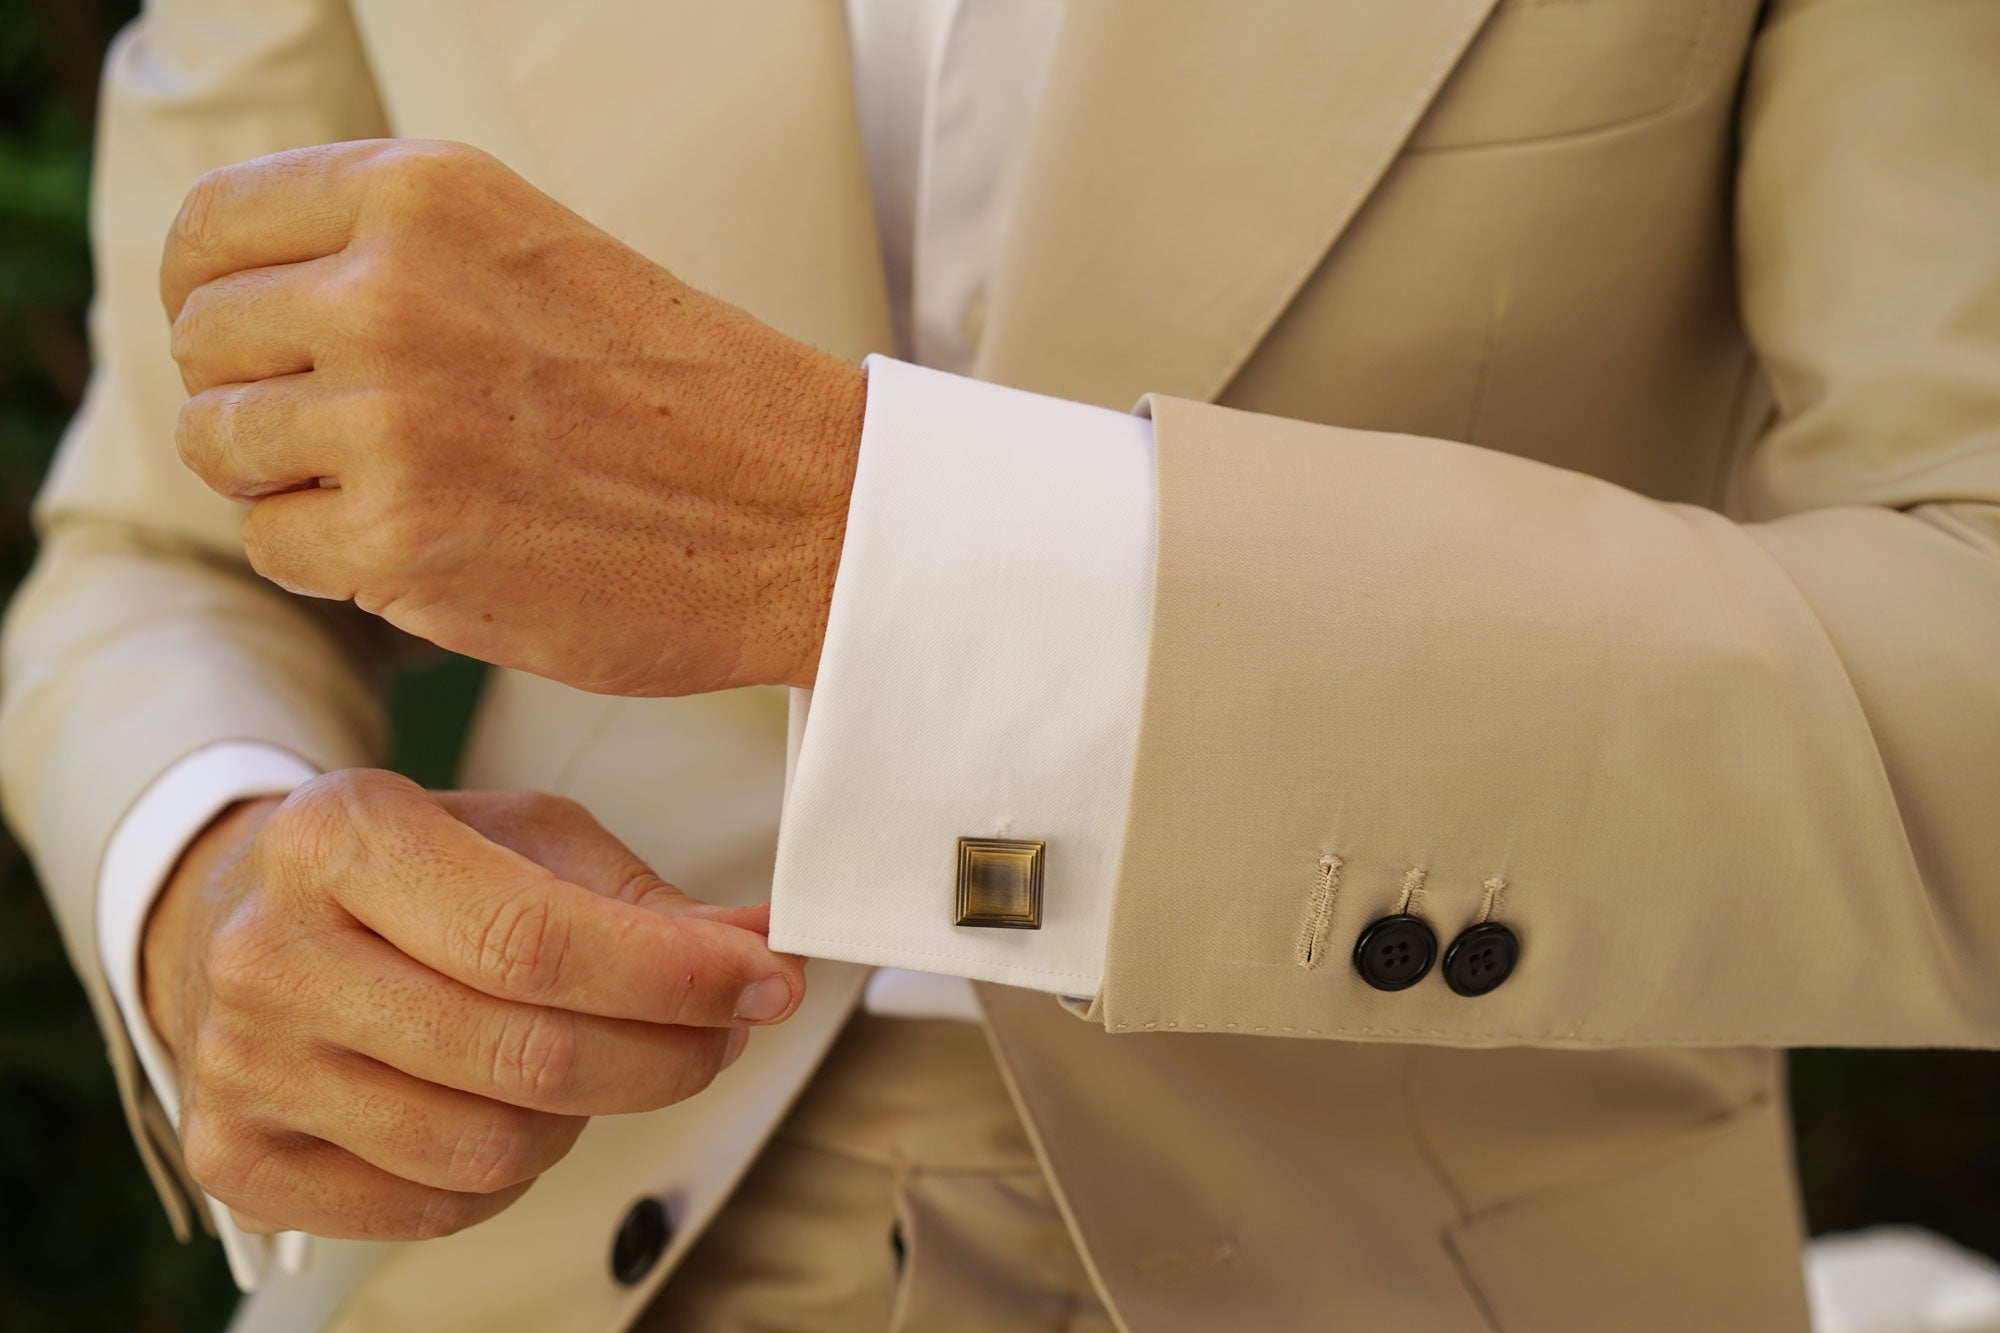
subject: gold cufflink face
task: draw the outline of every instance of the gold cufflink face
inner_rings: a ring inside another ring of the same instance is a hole
[[[1044,842],[960,837],[958,841],[955,924],[961,926],[1027,929],[1040,929]]]

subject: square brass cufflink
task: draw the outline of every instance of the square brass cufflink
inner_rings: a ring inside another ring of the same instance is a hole
[[[955,924],[961,926],[1027,929],[1040,929],[1044,842],[960,837],[958,841]]]

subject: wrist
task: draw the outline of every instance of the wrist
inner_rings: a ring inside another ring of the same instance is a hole
[[[184,1017],[182,999],[187,978],[188,939],[206,888],[220,868],[246,847],[261,823],[283,799],[275,796],[235,802],[224,810],[188,844],[154,901],[143,928],[140,952],[140,993],[148,1022],[169,1056],[177,1056]]]
[[[788,447],[811,469],[804,492],[814,499],[797,517],[796,538],[783,551],[765,603],[750,628],[754,644],[750,656],[761,665],[751,676],[759,683],[810,688],[816,676],[845,535],[862,434],[866,400],[866,377],[860,368],[829,356],[816,355],[811,374],[812,391],[801,399],[809,405]]]
[[[866,375],[857,367],[837,362],[838,380],[829,387],[829,408],[822,446],[829,474],[827,507],[810,548],[813,556],[807,584],[811,592],[801,611],[806,628],[803,638],[805,650],[794,668],[781,683],[809,689],[815,681],[829,617],[831,600],[844,542],[865,417]]]

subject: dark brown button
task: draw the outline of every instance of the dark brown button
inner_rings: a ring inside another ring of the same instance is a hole
[[[640,1283],[663,1256],[671,1241],[672,1226],[666,1210],[658,1199],[641,1198],[631,1206],[617,1231],[611,1253],[611,1272],[621,1285],[631,1286]]]
[[[1436,958],[1437,943],[1435,934],[1422,919],[1406,914],[1397,914],[1378,919],[1366,928],[1357,941],[1354,953],[1354,965],[1368,984],[1380,990],[1397,991],[1415,984],[1427,974]]]
[[[1461,996],[1480,996],[1496,989],[1512,974],[1521,950],[1518,938],[1506,925],[1495,922],[1473,925],[1460,934],[1449,947],[1444,958],[1444,976],[1450,988]]]

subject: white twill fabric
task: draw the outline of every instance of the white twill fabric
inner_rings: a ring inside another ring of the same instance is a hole
[[[1102,972],[1137,731],[1151,603],[1152,424],[1138,417],[981,383],[877,356],[867,359],[870,391],[855,489],[821,662],[780,830],[770,940],[784,950],[1084,996],[1095,994]],[[956,837],[1014,837],[1046,842],[1042,929],[1031,931],[952,927]]]
[[[1004,583],[1003,600],[1028,612],[1006,627],[1026,656],[1048,652],[1063,675],[985,684],[1023,690],[1009,713],[1059,713],[1102,693],[1135,700],[1144,675],[1144,636],[1042,638],[1100,618],[1113,630],[1150,610],[1153,517],[1148,482],[1144,508],[1116,494],[1084,517],[1090,531],[1070,533],[1052,506],[1043,551],[1004,549],[982,517],[994,504],[976,485],[998,462],[970,452],[1006,435],[999,422],[969,435],[954,428],[988,407],[956,379],[891,376],[871,380],[868,449],[885,455],[867,482],[858,479],[849,517],[867,528],[844,547],[837,606],[869,608],[876,637],[824,655],[816,692],[852,721],[880,717],[917,748],[847,758],[835,787],[809,776],[800,798],[817,813],[808,873],[781,873],[773,889],[774,911],[804,932],[843,941],[841,956],[881,962],[893,955],[872,947],[868,927],[889,918],[923,938],[892,956],[923,961],[879,970],[868,982],[863,1004],[877,1015],[977,1019],[977,1006],[964,983],[950,979],[952,956],[973,933],[950,926],[954,839],[981,831],[941,823],[924,775],[950,770],[953,749],[973,740],[964,720],[995,702],[946,689],[929,697],[944,712],[925,718],[924,704],[888,689],[897,663],[926,662],[944,682],[978,679],[994,627],[990,610],[966,591]],[[900,357],[939,370],[969,373],[976,359],[992,282],[1064,9],[1064,0],[847,0],[857,111]],[[1075,798],[1059,819],[1019,835],[1051,842],[1047,894],[1068,899],[1071,919],[1087,921],[1101,945],[1115,863],[1099,853],[1122,838],[1129,759],[1137,743],[1137,707],[1104,713],[1090,738],[1127,762],[1114,785],[1078,785],[1067,745],[1013,751],[1006,774],[981,773],[978,783],[994,795],[1024,794],[1053,781]],[[1105,481],[1090,455],[1123,446],[1134,427],[1078,412],[1040,449],[1002,445],[1012,503],[1042,506],[1049,495]],[[877,829],[899,859],[878,867],[815,844],[837,827]],[[1053,946],[1052,925],[998,948],[1031,960]],[[884,555],[894,564],[920,563],[929,572],[922,584],[884,579]],[[909,468],[926,481],[888,491],[877,482]],[[880,607],[890,588],[922,605]],[[1109,566],[1081,565],[1106,548],[1118,551]],[[1084,940],[1063,940],[1066,955],[1092,947]],[[1046,990],[1060,969],[1041,961]]]

